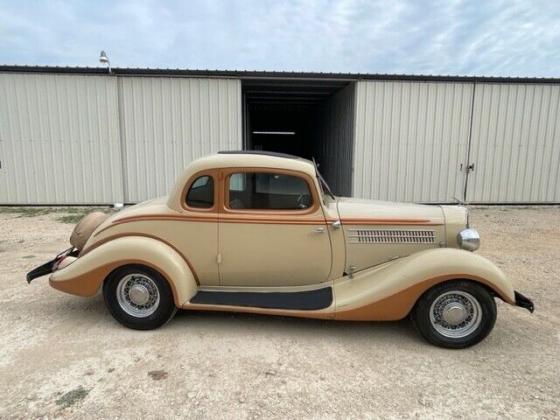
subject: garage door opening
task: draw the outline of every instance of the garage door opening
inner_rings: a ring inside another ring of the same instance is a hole
[[[243,80],[244,121],[244,148],[248,150],[262,150],[290,154],[316,160],[323,175],[337,194],[350,196],[352,180],[352,157],[354,134],[353,126],[354,116],[354,83],[347,81],[301,81],[277,80]]]

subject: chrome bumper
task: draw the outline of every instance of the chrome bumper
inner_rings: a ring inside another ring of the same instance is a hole
[[[515,296],[515,305],[526,309],[533,314],[534,310],[534,305],[533,301],[517,291],[514,292]]]
[[[49,261],[34,269],[27,273],[26,278],[27,282],[29,283],[36,278],[44,276],[51,273],[56,270],[58,265],[62,260],[68,256],[77,256],[79,252],[72,247],[60,253],[53,259]]]

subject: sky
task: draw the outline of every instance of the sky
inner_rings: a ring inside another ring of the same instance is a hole
[[[98,59],[100,50],[105,50],[114,67],[184,68],[192,69],[269,70],[367,73],[548,77],[560,77],[560,1],[475,0],[469,1],[384,1],[334,0],[246,1],[210,0],[204,1],[98,0],[64,1],[0,0],[0,64],[79,66],[100,66]]]

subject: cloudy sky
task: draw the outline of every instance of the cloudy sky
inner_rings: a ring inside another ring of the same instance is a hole
[[[0,64],[97,66],[99,51],[105,49],[115,67],[152,67],[206,69],[277,70],[344,72],[482,75],[505,76],[560,76],[560,0],[499,1],[483,0],[461,1],[383,1],[335,0],[247,1],[210,0],[204,1],[106,0],[59,1],[0,0]]]

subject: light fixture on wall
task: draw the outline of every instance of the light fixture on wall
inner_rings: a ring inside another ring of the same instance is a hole
[[[110,61],[105,51],[103,49],[100,53],[99,60],[99,62],[103,64],[107,64],[108,68],[108,72],[111,73],[111,66]]]
[[[255,134],[260,135],[294,135],[297,133],[294,131],[254,131],[251,133]]]

